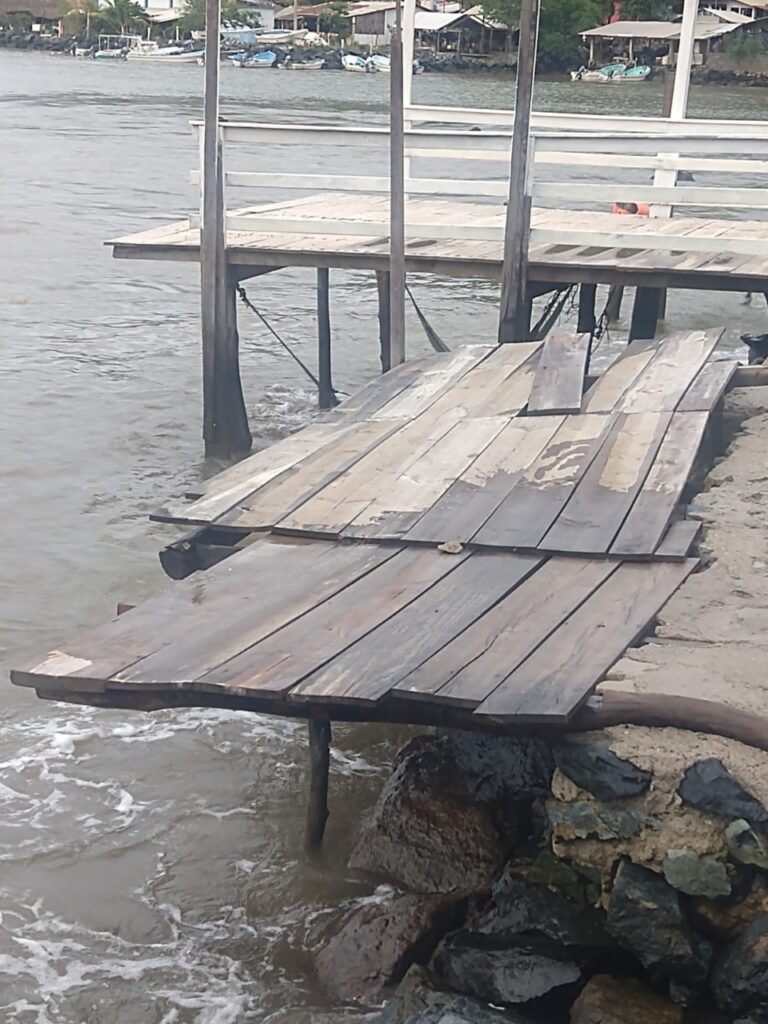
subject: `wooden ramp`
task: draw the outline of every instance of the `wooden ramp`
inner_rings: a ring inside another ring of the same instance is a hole
[[[698,563],[687,555],[695,532],[681,514],[680,501],[710,417],[735,370],[735,363],[708,363],[720,331],[677,334],[662,343],[634,344],[581,398],[573,379],[583,380],[578,342],[563,372],[552,373],[552,356],[563,340],[489,348],[477,346],[400,368],[363,389],[334,413],[207,482],[205,492],[163,509],[157,519],[235,526],[246,540],[244,550],[98,629],[75,638],[12,673],[13,681],[46,697],[103,705],[151,708],[187,704],[234,706],[294,716],[449,723],[509,728],[567,725],[612,664],[644,633],[658,611]]]

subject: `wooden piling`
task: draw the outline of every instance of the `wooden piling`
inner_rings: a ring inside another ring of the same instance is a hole
[[[530,336],[530,303],[527,292],[528,249],[532,200],[529,162],[533,157],[530,135],[530,121],[536,58],[540,0],[522,0],[520,13],[518,53],[513,131],[501,285],[501,303],[498,338],[500,343],[527,341]]]
[[[330,721],[322,719],[308,719],[309,763],[310,772],[306,826],[305,846],[308,852],[315,851],[321,846],[329,813],[328,808],[328,793],[331,729]]]
[[[329,301],[329,268],[317,268],[317,275],[318,347],[318,403],[320,409],[329,409],[338,404],[332,381],[330,306]]]
[[[382,374],[388,372],[391,368],[391,356],[390,347],[391,343],[390,322],[390,273],[386,271],[376,271],[376,275],[378,298],[378,310],[380,357],[381,369]]]
[[[395,366],[405,362],[405,209],[403,75],[402,13],[400,0],[396,0],[396,20],[391,39],[390,56],[390,286],[390,364]]]
[[[579,290],[579,296],[577,330],[577,334],[592,334],[597,326],[595,311],[597,286],[594,284],[581,284]]]
[[[624,285],[610,285],[608,297],[606,304],[606,320],[608,324],[616,323],[620,319],[621,308],[624,292]]]
[[[628,341],[632,341],[640,339],[654,339],[657,325],[659,306],[659,288],[637,287],[631,320]]]

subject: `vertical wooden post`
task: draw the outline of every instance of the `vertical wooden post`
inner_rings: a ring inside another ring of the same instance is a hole
[[[316,851],[322,843],[329,812],[328,807],[328,790],[331,732],[330,721],[317,719],[308,719],[309,761],[310,770],[305,842],[305,846],[308,851]]]
[[[522,0],[520,14],[519,39],[513,132],[501,286],[501,304],[498,339],[500,343],[528,340],[530,333],[530,303],[527,296],[527,263],[531,210],[531,185],[529,171],[530,120],[536,60],[540,0]]]
[[[592,334],[596,327],[596,321],[595,310],[597,286],[593,284],[581,284],[579,290],[577,333],[581,334],[586,333]]]
[[[405,362],[405,221],[404,168],[403,57],[401,1],[396,1],[396,20],[391,42],[390,66],[390,360],[392,367]]]
[[[606,319],[609,324],[619,321],[624,291],[624,285],[615,284],[610,286],[608,297],[606,304]]]
[[[376,271],[376,275],[378,298],[378,310],[380,357],[382,375],[391,369],[390,336],[390,273],[386,271]]]
[[[318,403],[320,409],[329,409],[338,404],[332,381],[330,308],[329,299],[329,268],[317,268],[317,275],[318,347],[318,378],[319,384]]]
[[[668,68],[664,74],[664,86],[662,104],[662,117],[669,118],[672,110],[672,102],[675,80],[675,75]],[[663,321],[666,317],[667,299],[667,289],[659,289],[659,305],[658,318]],[[670,172],[666,172],[668,177],[657,182],[657,172],[654,176],[654,184],[664,184],[670,178]],[[671,177],[675,184],[677,180],[677,172],[672,172]],[[670,218],[674,212],[670,205],[668,209]],[[662,211],[668,208],[662,206]]]
[[[206,0],[205,86],[202,161],[201,278],[201,313],[203,364],[203,430],[206,455],[227,458],[250,450],[251,440],[243,398],[239,370],[238,339],[236,317],[236,279],[227,267],[225,221],[223,152],[219,126],[220,0]]]
[[[651,339],[655,337],[658,315],[659,301],[657,288],[637,287],[631,320],[628,341]]]

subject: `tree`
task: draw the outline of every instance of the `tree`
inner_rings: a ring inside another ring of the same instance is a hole
[[[261,26],[261,20],[258,12],[242,6],[237,0],[221,0],[221,25],[240,26],[255,28]],[[188,32],[204,30],[206,21],[206,0],[186,0],[179,25],[182,30]]]
[[[338,2],[329,4],[327,12],[320,15],[318,22],[319,31],[325,35],[337,37],[341,40],[346,40],[350,34],[351,22],[347,15],[348,8],[345,3]]]
[[[100,27],[106,31],[116,34],[125,35],[137,30],[143,30],[148,23],[145,11],[135,0],[106,0],[105,4],[99,9],[98,18]]]
[[[598,0],[542,0],[539,28],[538,63],[545,66],[560,66],[579,59],[580,40],[579,33],[603,23],[606,19],[603,4]],[[513,28],[519,23],[520,0],[486,0],[482,7],[489,18]]]
[[[679,5],[675,6],[670,0],[621,0],[621,19],[626,20],[670,20],[678,11]]]
[[[99,0],[64,0],[61,7],[61,12],[65,20],[68,32],[75,35],[90,37],[93,30],[98,30],[100,22],[100,5]]]

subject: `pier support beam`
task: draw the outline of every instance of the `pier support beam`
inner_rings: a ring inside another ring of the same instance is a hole
[[[388,271],[376,271],[376,276],[378,299],[378,312],[380,357],[382,375],[391,369],[391,347],[390,286],[391,276]]]
[[[582,334],[592,334],[597,326],[595,311],[597,286],[594,284],[587,284],[585,283],[580,285],[578,311],[577,333]]]
[[[646,340],[655,338],[659,309],[659,288],[637,287],[633,309],[628,339],[630,342],[639,339]]]
[[[605,311],[607,323],[611,324],[619,321],[624,292],[624,285],[610,285]]]
[[[331,729],[330,720],[308,719],[309,758],[310,770],[305,842],[305,849],[310,852],[315,851],[321,846],[329,813],[328,808],[328,793]]]
[[[319,389],[318,400],[319,408],[324,410],[332,408],[338,404],[332,382],[331,337],[329,291],[329,268],[317,268],[317,275],[318,347],[318,373]]]

